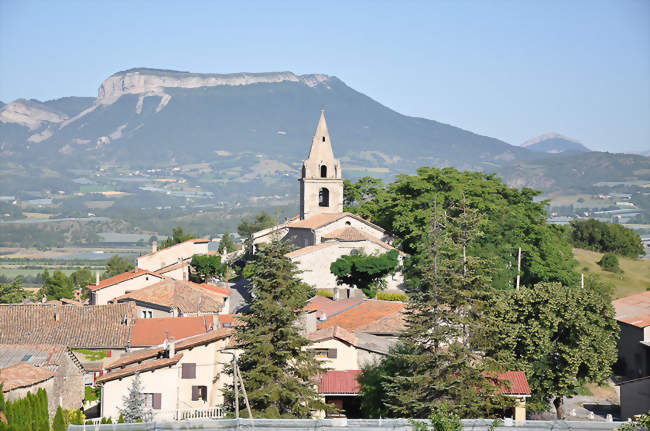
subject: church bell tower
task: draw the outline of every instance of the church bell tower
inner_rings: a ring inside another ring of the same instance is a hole
[[[305,219],[317,214],[330,213],[343,213],[343,182],[340,161],[334,157],[323,109],[321,114],[308,157],[303,163],[300,184],[300,220]]]

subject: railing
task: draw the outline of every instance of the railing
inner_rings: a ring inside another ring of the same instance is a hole
[[[213,419],[222,418],[226,416],[221,406],[213,406],[213,407],[198,409],[190,409],[176,410],[176,414],[173,420],[181,420],[204,419]]]

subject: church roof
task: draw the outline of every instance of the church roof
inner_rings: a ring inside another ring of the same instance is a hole
[[[304,247],[286,254],[285,255],[286,257],[291,259],[292,258],[300,256],[322,248],[328,247],[337,244],[334,242],[327,242],[323,243],[311,246]]]
[[[351,226],[347,226],[347,227],[333,231],[321,237],[325,240],[354,241],[370,241],[389,250],[395,250],[395,247],[382,241]],[[400,254],[405,255],[407,254],[400,251]]]
[[[345,212],[339,213],[330,213],[318,214],[302,220],[297,220],[289,223],[287,226],[291,228],[317,229],[332,223],[345,217],[352,217],[362,222],[383,233],[386,232],[384,229],[365,219],[356,214]]]
[[[313,140],[308,159],[316,159],[333,160],[334,157],[329,134],[324,114],[324,110],[321,110],[321,114]]]

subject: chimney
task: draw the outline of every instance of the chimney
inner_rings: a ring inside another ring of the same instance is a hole
[[[156,253],[157,251],[157,241],[154,240],[152,243],[152,253]]]
[[[59,321],[60,315],[59,317],[59,313],[57,310],[54,314],[54,319],[57,323]]]
[[[327,317],[325,312],[321,312],[320,317],[319,315],[319,320],[322,321],[328,320],[327,319]]]
[[[96,286],[99,285],[100,281],[100,273],[97,269],[96,274],[96,284],[95,284]]]
[[[168,342],[168,350],[169,358],[173,358],[175,355],[175,341],[174,337],[170,337],[169,341]]]

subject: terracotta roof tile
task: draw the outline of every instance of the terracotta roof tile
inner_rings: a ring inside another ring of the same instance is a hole
[[[0,383],[2,383],[3,392],[6,392],[18,388],[30,386],[47,380],[51,378],[55,375],[55,372],[44,368],[36,367],[25,362],[20,362],[16,364],[2,369],[0,369]]]
[[[322,329],[306,334],[305,337],[313,342],[316,342],[336,338],[354,346],[358,346],[358,340],[356,336],[352,333],[338,326],[334,326]]]
[[[306,311],[317,310],[317,318],[321,318],[324,312],[325,318],[329,318],[343,311],[358,305],[364,301],[363,298],[348,298],[336,301],[322,296],[315,296],[309,300],[308,304],[304,309]]]
[[[499,385],[499,390],[502,394],[509,395],[530,395],[531,391],[524,371],[509,371],[499,374],[497,377],[498,380],[503,382],[503,384]],[[497,385],[494,381],[493,384]]]
[[[162,358],[146,362],[110,372],[96,379],[96,383],[103,383],[132,375],[138,372],[144,372],[171,366],[177,364],[184,355],[180,353],[171,358]]]
[[[214,323],[214,319],[212,315],[203,315],[199,316],[140,319],[136,319],[132,333],[131,346],[153,346],[162,344],[166,338],[172,337],[176,340],[183,339],[192,336],[202,334],[212,329]]]
[[[302,220],[298,220],[290,223],[287,226],[291,228],[297,228],[316,229],[334,222],[348,216],[356,219],[382,232],[386,232],[384,229],[361,217],[359,215],[347,212],[341,212],[343,213],[320,214],[315,215]]]
[[[62,364],[65,356],[69,354],[68,348],[62,345],[46,344],[40,344],[36,345],[28,344],[0,344],[0,368],[8,367],[17,363],[22,362],[38,367],[46,368],[54,372]]]
[[[641,328],[650,326],[650,291],[647,291],[640,293],[615,300],[612,303],[616,311],[615,319],[622,322]]]
[[[322,394],[349,394],[351,395],[360,393],[360,385],[357,378],[362,374],[361,370],[345,370],[341,371],[331,370],[322,375],[318,385],[318,392]]]
[[[362,241],[370,241],[388,250],[396,250],[396,248],[371,235],[365,233],[353,227],[349,226],[344,228],[336,230],[322,236],[323,239],[328,240],[351,241],[349,242]],[[400,251],[400,255],[406,255],[406,253]]]
[[[298,257],[311,252],[318,250],[322,248],[329,247],[335,245],[335,242],[325,242],[316,245],[304,247],[285,254],[286,257],[290,259],[296,257]]]
[[[139,269],[135,271],[129,271],[103,280],[98,284],[91,284],[87,285],[87,289],[94,291],[108,287],[134,278],[146,275],[152,275],[161,279],[164,277],[151,271]]]
[[[397,334],[405,330],[406,327],[402,310],[399,310],[378,319],[356,329],[357,331],[374,334]]]
[[[334,326],[339,326],[349,331],[359,330],[359,328],[363,328],[376,321],[394,313],[404,309],[404,304],[400,302],[386,301],[368,299],[360,304],[327,319],[326,321],[318,322],[318,328],[321,329]]]
[[[205,313],[212,313],[221,311],[225,299],[231,291],[223,288],[172,279],[165,279],[157,283],[115,298],[114,301],[121,302],[132,300],[172,308],[179,308],[183,314],[202,312]]]
[[[240,314],[221,314],[217,315],[219,323],[219,327],[226,328],[243,325],[244,323],[240,318]]]
[[[64,305],[0,305],[0,344],[61,344],[69,347],[86,348],[123,348],[129,344],[131,330],[137,311],[134,303],[98,305],[80,307]]]

